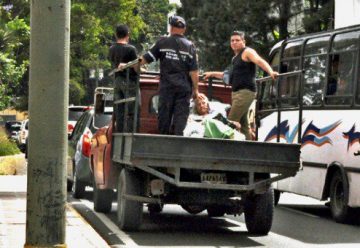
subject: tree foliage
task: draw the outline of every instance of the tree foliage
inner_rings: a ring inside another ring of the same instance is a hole
[[[271,47],[278,41],[294,35],[306,32],[319,31],[319,25],[322,30],[332,27],[324,24],[332,13],[329,10],[333,3],[333,0],[309,0],[304,2],[309,2],[311,7],[311,12],[304,9],[303,0],[259,0],[255,1],[241,0],[214,0],[210,1],[202,0],[195,1],[189,0],[182,0],[182,6],[179,10],[179,14],[183,15],[189,24],[187,34],[196,44],[199,50],[200,64],[204,70],[223,69],[228,65],[233,54],[230,48],[229,39],[230,34],[235,30],[245,31],[246,35],[247,44],[257,50],[259,54],[266,58]],[[305,27],[296,29],[297,23],[293,24],[295,19],[300,23],[303,18]],[[315,19],[321,17],[315,25]],[[311,17],[317,14],[317,17]],[[312,27],[317,30],[311,30]]]
[[[11,4],[8,4],[0,6],[0,110],[4,109],[11,105],[11,103],[18,91],[19,86],[27,70],[27,67],[29,63],[28,54],[28,49],[30,32],[30,28],[26,18],[21,18],[20,14],[26,12],[26,8],[20,10],[16,8]],[[19,3],[19,5],[23,5],[28,1],[13,1]]]
[[[232,53],[229,44],[229,34],[234,30],[244,30],[247,35],[247,43],[258,51],[261,55],[266,57],[270,47],[277,41],[300,32],[313,32],[331,28],[331,18],[333,14],[333,0],[258,0],[254,1],[242,0],[182,0],[182,8],[178,9],[179,14],[184,16],[188,23],[187,34],[194,42],[198,48],[201,69],[223,69],[229,64]],[[169,4],[168,0],[71,0],[70,81],[70,104],[89,104],[92,98],[91,89],[94,79],[89,80],[89,73],[90,69],[110,69],[110,64],[107,60],[108,48],[114,40],[114,30],[116,25],[120,23],[128,24],[131,31],[131,43],[137,47],[140,53],[148,48],[159,36],[166,34],[167,14],[175,7]],[[30,14],[30,0],[3,0],[0,4],[0,110],[12,104],[11,100],[16,97],[19,108],[27,109],[29,48],[30,32],[29,24]],[[288,29],[293,16],[301,16],[303,20],[303,29],[298,31]],[[99,82],[104,83],[110,79],[106,78]]]

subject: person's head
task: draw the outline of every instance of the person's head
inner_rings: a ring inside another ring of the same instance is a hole
[[[195,109],[198,115],[204,115],[208,114],[210,110],[208,98],[202,93],[199,93],[198,97],[195,101]]]
[[[121,24],[116,27],[116,32],[115,34],[117,39],[123,39],[129,36],[129,29],[127,25],[125,25]]]
[[[171,16],[169,19],[170,29],[170,33],[173,34],[181,34],[181,35],[185,33],[186,27],[186,23],[183,17],[177,16]]]
[[[235,53],[239,51],[244,48],[246,44],[245,39],[245,33],[241,31],[233,31],[230,38],[230,44],[232,49]]]

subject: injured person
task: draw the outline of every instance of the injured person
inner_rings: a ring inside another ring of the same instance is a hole
[[[245,136],[237,130],[240,130],[240,122],[231,121],[226,118],[226,112],[230,107],[230,105],[219,102],[210,102],[204,94],[200,93],[198,98],[190,104],[191,112],[188,119],[186,127],[184,131],[184,136],[191,137],[197,137],[218,138],[240,140],[245,140]]]

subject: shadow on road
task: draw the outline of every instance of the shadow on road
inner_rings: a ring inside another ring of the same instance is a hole
[[[332,218],[331,213],[329,208],[323,205],[305,205],[279,204],[275,211],[275,213],[272,232],[306,243],[315,244],[345,244],[356,243],[360,244],[360,236],[358,235],[360,232],[360,220],[359,215],[352,224],[340,224],[335,222]]]

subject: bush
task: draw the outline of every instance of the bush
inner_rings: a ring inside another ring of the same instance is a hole
[[[13,155],[21,153],[15,142],[9,140],[3,130],[0,130],[0,156],[4,156]]]

